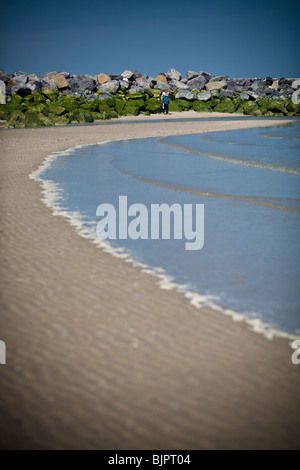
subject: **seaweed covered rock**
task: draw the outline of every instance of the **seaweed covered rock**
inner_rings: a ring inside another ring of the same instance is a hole
[[[59,94],[57,90],[49,89],[42,89],[42,94],[44,97],[52,102],[56,101],[58,98]]]
[[[176,99],[176,103],[183,109],[181,110],[189,110],[192,106],[192,102],[185,99]]]
[[[226,97],[227,98],[222,99],[217,105],[214,110],[215,112],[228,113],[233,113],[236,109],[236,107],[234,103],[230,98]]]
[[[262,111],[260,110],[258,105],[256,102],[252,101],[244,101],[241,108],[243,111],[243,113],[247,115],[260,116],[262,115]]]
[[[30,109],[29,109],[25,112],[26,124],[31,126],[32,127],[50,126],[53,125],[53,121],[48,117],[46,116],[41,112],[37,109],[32,108]]]
[[[125,104],[124,110],[126,114],[133,115],[138,115],[139,113],[140,112],[145,110],[145,103],[143,99],[136,99],[132,100],[127,100]]]
[[[269,110],[270,110],[275,113],[278,113],[287,114],[287,110],[286,110],[284,101],[280,99],[271,99],[269,102]]]
[[[118,115],[125,115],[126,111],[125,112],[125,107],[126,101],[123,99],[116,99],[115,102],[115,108]]]
[[[65,125],[69,123],[84,123],[126,115],[161,113],[161,91],[166,88],[170,91],[170,103],[169,108],[171,112],[193,109],[198,112],[210,111],[236,113],[254,116],[299,116],[300,108],[300,79],[284,78],[249,78],[230,79],[226,76],[212,76],[206,72],[187,71],[186,78],[182,78],[181,73],[173,68],[166,73],[160,73],[155,79],[138,71],[124,70],[121,74],[92,76],[88,75],[71,75],[66,72],[52,72],[41,77],[23,72],[8,74],[0,70],[0,127],[33,127],[49,125]]]
[[[153,114],[161,112],[162,108],[162,106],[161,101],[155,98],[151,98],[145,102],[145,109],[151,113],[153,113]]]
[[[180,112],[184,109],[183,106],[180,105],[177,101],[178,100],[171,100],[169,103],[169,111],[172,112]]]
[[[194,111],[195,110],[197,112],[211,112],[211,108],[209,102],[208,102],[197,100],[196,102],[195,100],[192,106]]]
[[[80,104],[79,100],[75,98],[70,97],[65,95],[62,95],[59,100],[55,101],[54,100],[54,104],[62,107],[67,111],[70,112],[74,111],[79,108]]]
[[[25,123],[26,119],[25,120],[25,115],[22,111],[18,110],[13,110],[10,114],[8,119],[7,121],[9,126],[11,126],[17,128],[21,127],[25,127]]]
[[[47,107],[50,113],[54,114],[58,116],[60,116],[66,112],[66,108],[57,104],[53,103],[49,103]]]

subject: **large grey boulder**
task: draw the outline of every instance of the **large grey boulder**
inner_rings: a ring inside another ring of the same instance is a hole
[[[197,99],[202,101],[206,101],[205,102],[209,100],[210,98],[211,100],[211,96],[212,96],[210,91],[204,91],[202,92],[197,95]]]
[[[151,80],[148,79],[148,76],[144,75],[140,77],[139,77],[134,81],[134,85],[137,86],[142,87],[144,89],[148,89],[150,88]]]
[[[274,80],[272,77],[266,77],[264,80],[264,82],[266,86],[271,86]]]
[[[42,77],[40,81],[41,85],[42,88],[49,89],[53,90],[57,88],[55,83],[54,80],[48,77]]]
[[[133,73],[134,74],[133,78],[136,79],[142,77],[142,76],[141,72],[137,69],[135,69]]]
[[[217,90],[225,87],[227,83],[225,80],[216,81],[212,79],[205,85],[206,89],[210,91],[215,90]]]
[[[124,89],[127,90],[130,88],[130,83],[128,79],[124,79],[120,81],[120,88],[124,90]]]
[[[189,101],[192,101],[196,99],[195,94],[188,90],[182,89],[180,89],[175,96],[176,99],[185,99]]]
[[[32,93],[38,93],[40,92],[42,87],[41,82],[40,80],[33,80],[35,81],[31,81],[26,84],[26,88],[30,89]]]
[[[28,76],[28,80],[29,82],[32,81],[38,81],[41,79],[35,74],[29,74]]]
[[[253,79],[244,79],[244,82],[242,86],[244,86],[244,88],[249,89],[254,81]]]
[[[77,77],[80,79],[80,91],[89,91],[93,93],[94,92],[97,90],[96,82],[92,77],[88,76],[84,75],[86,76],[81,76]]]
[[[219,94],[219,98],[221,99],[228,98],[232,98],[234,96],[234,92],[230,90],[222,90]]]
[[[241,99],[243,101],[248,101],[250,97],[248,93],[244,92],[242,92],[241,94],[240,92],[239,99]]]
[[[196,77],[190,80],[188,80],[187,85],[188,89],[191,90],[196,89],[200,91],[205,87],[205,81],[204,77],[199,75],[199,76]]]
[[[79,84],[80,80],[75,76],[72,76],[68,81],[68,82],[70,86],[71,93],[75,93],[79,91]]]
[[[252,91],[248,90],[247,90],[246,94],[248,94],[251,99],[254,100],[258,99],[259,97],[259,95]]]
[[[288,79],[284,77],[281,77],[279,80],[279,86],[285,85],[292,86],[292,84],[294,80],[295,79]]]
[[[200,75],[204,78],[206,83],[209,82],[210,78],[211,80],[211,75],[208,73],[204,71],[200,71],[199,75]]]
[[[123,79],[122,75],[120,74],[110,74],[109,76],[111,80],[115,80],[119,81]]]
[[[28,74],[24,72],[20,71],[16,71],[18,72],[14,72],[12,78],[16,85],[14,86],[22,87],[26,86],[26,85],[28,81]]]
[[[174,90],[178,88],[179,89],[188,89],[187,85],[185,84],[181,81],[176,80],[172,80],[169,82],[169,86],[171,90]]]
[[[299,88],[300,88],[300,79],[297,79],[293,81],[292,86],[293,89],[296,90]]]
[[[262,80],[255,80],[251,85],[250,87],[252,91],[254,91],[263,90],[264,88],[264,84]]]
[[[149,77],[148,81],[149,79],[150,88],[154,88],[154,87],[156,83],[156,81],[153,77],[149,76]]]
[[[118,80],[110,80],[110,81],[105,83],[99,87],[98,86],[98,90],[105,92],[109,91],[112,92],[117,92],[120,86],[120,81]]]
[[[133,72],[128,70],[124,70],[122,74],[121,75],[122,79],[126,79],[130,80],[133,79],[134,74]]]
[[[73,76],[68,80],[71,90],[72,93],[84,93],[87,91],[92,92],[92,93],[96,91],[97,87],[96,86],[96,82],[93,78],[83,75],[85,76]]]
[[[0,83],[0,104],[6,104],[6,86],[5,82],[1,80]]]
[[[243,85],[239,84],[242,82],[238,80],[230,79],[232,80],[228,80],[227,84],[227,88],[228,90],[232,90],[234,92],[241,92],[243,89]]]
[[[132,85],[128,92],[130,94],[134,94],[138,92],[140,93],[144,93],[144,91],[145,91],[143,87],[133,85],[133,87]]]
[[[175,80],[180,81],[182,77],[180,72],[176,70],[173,68],[171,68],[167,73],[166,75],[167,79],[171,81],[171,80]]]
[[[215,76],[209,79],[211,80],[208,81],[212,82],[210,83],[223,81],[227,82],[228,78],[228,76]]]
[[[198,73],[190,70],[188,71],[187,72],[187,79],[190,80],[198,76],[200,74]]]
[[[287,87],[286,89],[280,90],[279,94],[284,96],[286,98],[291,98],[294,92],[294,91],[292,87]]]
[[[158,81],[154,87],[154,89],[161,90],[161,91],[165,89],[169,90],[170,92],[170,86],[163,81],[159,81],[159,83]]]

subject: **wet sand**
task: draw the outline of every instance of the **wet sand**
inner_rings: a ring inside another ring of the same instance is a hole
[[[5,341],[7,350],[7,365],[0,365],[1,412],[0,431],[0,448],[6,449],[197,449],[300,448],[300,365],[296,366],[291,363],[292,348],[286,338],[269,339],[250,330],[249,326],[206,308],[196,309],[179,293],[160,289],[156,278],[104,252],[89,241],[79,236],[66,219],[54,215],[41,201],[41,185],[28,177],[50,153],[75,146],[113,139],[146,137],[264,126],[266,121],[182,122],[171,122],[176,117],[206,117],[195,113],[175,113],[163,123],[127,123],[115,125],[75,126],[56,128],[4,130],[0,132],[1,149],[0,260],[1,295],[0,339]]]

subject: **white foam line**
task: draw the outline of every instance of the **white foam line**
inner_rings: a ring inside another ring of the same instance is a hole
[[[76,152],[76,150],[95,145],[103,145],[107,143],[131,139],[106,140],[95,144],[79,145],[63,151],[54,152],[46,157],[38,169],[29,174],[29,178],[39,182],[42,186],[42,201],[51,211],[53,215],[66,217],[70,224],[74,226],[80,236],[89,240],[104,251],[131,264],[133,266],[140,269],[143,273],[154,276],[158,280],[157,285],[164,290],[173,290],[183,295],[195,308],[199,309],[206,307],[231,317],[233,321],[239,322],[243,322],[249,326],[252,331],[262,334],[269,340],[277,337],[289,339],[291,343],[296,339],[300,339],[300,336],[290,334],[274,328],[257,318],[257,314],[253,313],[253,318],[248,317],[231,309],[223,308],[216,303],[217,299],[215,296],[203,295],[190,290],[189,291],[187,286],[176,282],[174,278],[166,273],[164,269],[160,267],[151,267],[134,259],[121,247],[115,248],[108,242],[98,239],[95,234],[95,229],[89,228],[83,226],[83,217],[79,212],[73,211],[69,211],[59,205],[58,201],[62,199],[60,195],[63,190],[57,184],[50,180],[45,180],[40,177],[43,172],[50,167],[54,160],[60,156],[70,155]]]

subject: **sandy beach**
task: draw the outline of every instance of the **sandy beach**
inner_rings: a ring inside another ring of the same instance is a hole
[[[156,278],[105,252],[80,236],[65,218],[53,215],[42,201],[41,184],[28,177],[50,154],[76,146],[114,139],[139,138],[246,128],[278,124],[287,120],[255,120],[213,121],[223,115],[188,112],[169,115],[118,119],[118,124],[26,129],[0,130],[1,154],[1,251],[0,339],[5,341],[7,350],[6,365],[0,365],[1,406],[0,446],[4,449],[300,449],[300,366],[291,362],[292,349],[287,338],[266,339],[263,335],[252,331],[249,326],[206,308],[195,308],[180,293],[160,289]],[[200,117],[211,117],[210,121],[190,121]],[[175,122],[176,118],[185,118],[185,122]]]

